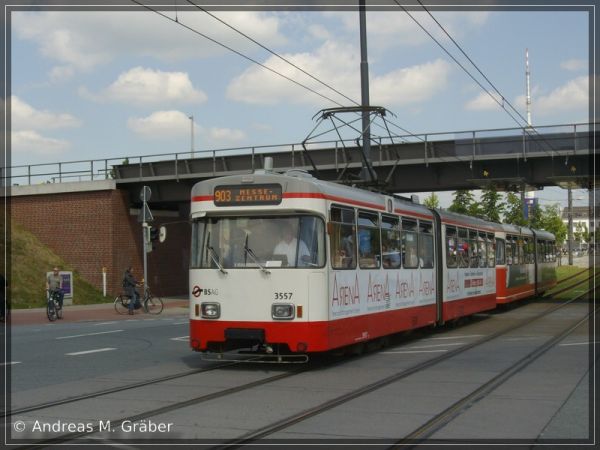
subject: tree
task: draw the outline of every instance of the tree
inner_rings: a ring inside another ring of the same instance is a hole
[[[509,192],[506,198],[506,205],[504,219],[506,223],[515,225],[520,226],[527,226],[527,221],[524,216],[524,205],[519,195]]]
[[[439,197],[433,192],[432,191],[431,195],[424,200],[423,204],[427,207],[431,209],[435,209],[438,208],[439,210],[440,206]]]
[[[481,206],[482,218],[489,221],[493,222],[500,223],[500,215],[505,208],[505,204],[501,203],[502,197],[496,190],[496,189],[492,184],[490,186],[484,189],[481,200]]]
[[[471,205],[475,204],[473,195],[471,191],[465,190],[458,190],[453,193],[453,201],[448,210],[452,212],[462,214],[471,215],[470,210]]]
[[[556,243],[559,246],[563,244],[567,235],[567,226],[562,220],[560,212],[560,204],[556,204],[552,205],[545,205],[543,211],[538,207],[534,208],[540,212],[535,214],[535,222],[530,225],[532,228],[543,229],[555,235]]]

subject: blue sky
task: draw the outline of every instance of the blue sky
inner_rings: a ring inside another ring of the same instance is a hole
[[[190,115],[194,116],[194,148],[198,150],[301,142],[315,126],[311,118],[318,110],[336,105],[228,51],[151,11],[99,11],[13,12],[11,29],[12,165],[108,158],[188,151],[190,147]],[[576,12],[465,10],[433,11],[434,15],[508,100],[525,116],[525,48],[530,49],[533,124],[537,126],[588,122],[589,15]],[[392,121],[415,134],[501,128],[518,126],[399,8],[384,12],[367,13],[371,103],[385,107],[396,115]],[[308,12],[214,11],[215,15],[351,98],[360,103],[358,12]],[[201,11],[178,8],[177,20],[346,105],[350,102],[312,80]],[[468,64],[430,18],[423,12],[411,13],[463,63]],[[550,201],[567,199],[564,190],[546,188],[539,196]],[[175,18],[174,11],[164,11],[165,15]]]

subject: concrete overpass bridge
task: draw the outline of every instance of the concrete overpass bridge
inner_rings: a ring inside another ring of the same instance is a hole
[[[371,158],[378,177],[380,189],[396,193],[420,191],[433,191],[481,188],[493,183],[499,190],[541,189],[546,186],[589,188],[593,185],[594,124],[580,123],[574,124],[538,127],[531,129],[518,128],[396,136],[371,147]],[[339,182],[361,184],[358,175],[362,167],[361,152],[355,141],[330,141],[319,143],[237,148],[133,157],[56,164],[55,170],[49,170],[49,165],[35,165],[14,167],[2,177],[10,179],[10,184],[30,184],[42,177],[59,182],[113,178],[119,189],[128,190],[132,206],[139,204],[140,186],[147,185],[153,189],[151,205],[157,208],[176,210],[188,202],[191,186],[200,180],[232,174],[246,174],[263,167],[266,156],[273,157],[274,170],[303,169],[322,179]]]

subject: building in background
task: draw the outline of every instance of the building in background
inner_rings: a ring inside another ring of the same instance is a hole
[[[576,206],[572,208],[573,231],[574,245],[574,251],[580,254],[587,253],[589,248],[592,247],[591,243],[597,242],[595,234],[597,226],[597,216],[600,208],[596,207],[595,214],[590,206]],[[562,212],[562,221],[568,226],[569,211],[567,207],[565,207]]]

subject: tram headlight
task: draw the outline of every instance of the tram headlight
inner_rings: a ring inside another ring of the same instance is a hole
[[[201,317],[207,319],[216,319],[220,317],[220,303],[201,303]]]
[[[289,320],[293,319],[295,314],[295,310],[294,305],[290,304],[273,304],[271,310],[273,319],[284,320]]]

